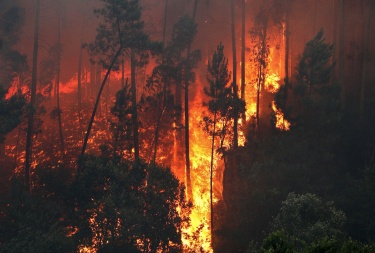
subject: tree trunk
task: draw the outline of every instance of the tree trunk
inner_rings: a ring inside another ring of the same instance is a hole
[[[157,151],[159,135],[161,120],[166,109],[166,84],[164,84],[163,90],[162,107],[160,110],[155,128],[154,139],[154,148],[153,163],[156,163]]]
[[[79,56],[78,67],[77,77],[78,85],[77,91],[78,101],[78,117],[80,132],[83,136],[82,114],[82,60],[83,56],[82,39],[81,39]]]
[[[285,0],[285,62],[284,60],[285,68],[285,75],[284,82],[285,88],[284,86],[283,102],[283,106],[284,110],[286,109],[287,97],[287,91],[289,83],[289,66],[290,46],[290,25],[289,18],[290,4],[290,0]],[[283,120],[284,122],[284,118],[283,116]]]
[[[214,114],[214,120],[213,125],[214,123],[213,130],[211,148],[211,155],[210,174],[210,211],[211,229],[211,242],[213,242],[213,238],[214,220],[213,201],[213,168],[214,152],[215,144],[214,146],[215,141],[216,123],[216,115],[217,113],[215,109]],[[215,88],[215,98],[217,97],[216,90]]]
[[[60,143],[61,153],[63,157],[65,152],[63,134],[61,118],[60,103],[60,96],[59,92],[60,80],[60,75],[61,69],[60,71],[61,61],[61,29],[60,20],[61,22],[60,0],[58,3],[58,24],[57,29],[58,37],[58,41],[57,64],[56,85],[56,97],[57,107],[58,115],[57,113],[58,119],[58,123],[59,133]]]
[[[165,4],[164,17],[163,32],[163,47],[165,47],[166,39],[166,34],[167,18],[168,2],[168,0],[165,0]]]
[[[246,35],[245,30],[246,32],[246,0],[242,0],[242,6],[241,4],[242,12],[242,33],[241,38],[242,36],[241,59],[241,99],[245,101],[245,63],[246,61],[245,57],[246,43]],[[243,117],[244,123],[246,119],[246,114],[242,114],[244,115]]]
[[[25,187],[27,191],[30,191],[30,170],[32,159],[32,142],[34,131],[34,116],[36,108],[36,97],[37,75],[38,53],[38,49],[39,39],[38,41],[39,33],[39,27],[40,5],[40,0],[36,0],[35,24],[34,35],[33,61],[32,71],[31,94],[29,112],[28,119],[28,123],[26,143],[26,147],[25,170]]]
[[[78,171],[80,174],[82,167],[82,160],[86,149],[92,126],[95,116],[100,100],[101,94],[103,90],[109,75],[112,69],[118,58],[121,54],[122,50],[122,46],[120,46],[120,47],[113,58],[111,63],[108,68],[105,75],[98,93],[94,107],[88,126],[86,134],[84,140],[81,152],[79,159],[78,167]]]
[[[156,161],[157,154],[157,150],[159,135],[161,120],[166,108],[166,86],[167,86],[166,82],[164,82],[163,87],[162,107],[159,114],[155,128],[154,138],[154,142],[153,149],[154,147],[153,154],[154,152],[153,159],[153,163],[157,162]],[[164,16],[163,35],[163,49],[165,48],[166,40],[166,34],[167,16],[168,4],[168,0],[166,0],[165,5]],[[163,58],[164,58],[164,56],[162,56]],[[163,61],[164,59],[162,59],[162,60]]]
[[[138,161],[140,157],[139,154],[139,145],[138,128],[138,124],[137,103],[137,99],[136,82],[135,77],[136,79],[136,65],[135,52],[133,48],[131,50],[131,83],[132,103],[132,120],[134,129],[133,131],[134,151],[134,157],[135,161]]]
[[[340,80],[342,84],[341,91],[341,104],[343,109],[345,108],[346,98],[346,84],[344,76],[345,74],[345,68],[344,64],[345,58],[345,15],[344,0],[339,0],[339,52],[338,66],[339,70],[339,80]]]
[[[285,67],[285,83],[286,85],[289,81],[289,63],[290,45],[290,32],[289,12],[290,4],[289,0],[285,0],[285,63],[284,61]]]
[[[190,160],[190,146],[189,125],[189,83],[186,79],[185,82],[185,111],[184,109],[185,115],[185,159],[186,181],[187,195],[190,200],[193,201],[193,195],[191,179]],[[198,0],[194,1],[193,15],[193,19],[195,22],[196,12],[197,12]],[[191,44],[189,44],[187,50],[187,58],[189,57],[191,49]]]
[[[360,118],[362,121],[364,116],[365,98],[365,89],[367,73],[368,50],[368,46],[370,41],[370,33],[371,29],[370,28],[371,24],[372,6],[370,2],[370,0],[366,0],[364,5],[363,8],[363,30],[364,36],[362,42],[362,76],[361,80],[360,97]]]
[[[236,49],[235,28],[234,16],[235,18],[234,7],[234,0],[230,0],[231,21],[232,39],[232,44],[233,64],[233,78],[232,87],[235,99],[238,98],[238,90],[236,82],[237,80],[237,70]],[[235,150],[238,146],[238,117],[237,112],[235,107],[234,110],[234,117],[233,122],[234,120],[233,129],[233,147]]]

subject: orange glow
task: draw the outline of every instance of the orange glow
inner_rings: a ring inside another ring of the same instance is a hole
[[[284,120],[284,116],[282,112],[278,110],[276,106],[274,100],[272,103],[272,108],[275,113],[276,119],[276,127],[280,129],[281,130],[287,131],[290,130],[290,122],[288,122],[285,118]]]
[[[200,252],[200,247],[206,252],[213,252],[211,246],[210,212],[210,178],[211,144],[211,140],[203,130],[199,124],[202,119],[203,103],[203,90],[198,88],[194,98],[190,105],[189,111],[190,115],[190,152],[191,174],[193,197],[194,201],[190,216],[190,226],[183,229],[183,236],[182,240],[184,248],[195,252]],[[220,188],[223,182],[215,181],[215,202],[220,196]],[[214,176],[222,173],[216,166],[217,157],[215,161]],[[177,142],[174,143],[174,157],[177,152]],[[173,165],[171,169],[175,172],[177,168]],[[197,79],[197,87],[203,87],[199,85]],[[198,234],[198,238],[193,237]]]

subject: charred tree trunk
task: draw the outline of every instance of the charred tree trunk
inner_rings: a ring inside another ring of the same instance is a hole
[[[154,151],[153,161],[154,165],[156,163],[157,151],[159,136],[160,126],[163,115],[166,109],[166,86],[168,86],[164,83],[163,89],[162,106],[160,110],[155,128],[154,141]]]
[[[166,39],[166,34],[167,18],[168,2],[168,0],[165,0],[165,4],[164,17],[163,32],[163,47],[165,47]]]
[[[157,150],[159,135],[161,120],[166,108],[166,86],[168,85],[164,81],[163,88],[162,107],[159,114],[155,128],[154,139],[154,147],[153,154],[154,152],[153,159],[152,158],[154,164],[156,162]],[[163,34],[163,49],[165,48],[166,38],[167,15],[168,5],[168,0],[166,0],[165,5],[164,15]]]
[[[245,101],[245,64],[246,58],[245,60],[246,41],[246,36],[245,38],[246,32],[245,34],[246,28],[246,0],[242,0],[242,6],[241,4],[242,12],[242,26],[241,35],[242,39],[241,56],[241,99]],[[245,112],[243,117],[244,123],[246,119],[246,115]]]
[[[60,92],[59,88],[60,84],[61,60],[61,23],[60,25],[61,20],[60,1],[58,3],[58,28],[57,26],[58,40],[57,63],[56,85],[56,93],[57,111],[59,135],[60,143],[60,147],[62,156],[64,156],[65,151],[63,135],[62,124],[61,119],[60,98]]]
[[[95,116],[97,110],[99,105],[101,94],[103,90],[110,73],[119,56],[120,56],[123,48],[120,46],[112,60],[112,61],[109,66],[104,77],[100,88],[98,93],[94,107],[88,126],[84,140],[79,160],[78,167],[78,172],[81,172],[82,166],[82,160],[86,149],[92,126]]]
[[[363,8],[363,29],[364,37],[362,43],[362,76],[361,80],[360,97],[360,118],[362,121],[364,116],[365,98],[365,89],[367,73],[368,50],[370,39],[370,33],[371,29],[370,28],[371,24],[372,6],[370,0],[366,0],[364,5]]]
[[[213,128],[212,138],[211,149],[211,154],[210,173],[210,210],[211,230],[211,245],[213,241],[214,217],[213,202],[213,166],[215,142],[216,128],[217,114],[216,116],[217,112],[215,109],[214,113]],[[215,99],[217,96],[217,92],[215,88]]]
[[[185,157],[186,181],[187,193],[188,197],[192,202],[193,200],[193,195],[191,179],[190,160],[190,145],[189,124],[189,81],[185,79],[185,104],[184,108],[185,116]],[[195,22],[196,12],[197,12],[198,0],[194,1],[193,15],[193,19]],[[189,44],[187,50],[187,58],[189,57],[191,50],[191,44]]]
[[[140,157],[139,154],[139,145],[138,128],[138,124],[137,103],[137,99],[136,82],[135,77],[136,79],[135,73],[136,75],[136,65],[135,52],[133,48],[131,50],[131,84],[132,104],[132,120],[134,129],[133,130],[134,151],[134,157],[135,161],[138,161]]]
[[[346,84],[344,76],[345,71],[344,67],[345,55],[345,15],[344,0],[339,0],[339,23],[338,21],[339,27],[339,57],[338,61],[339,75],[339,79],[341,82],[341,102],[342,108],[345,108],[346,100]]]
[[[31,92],[30,105],[28,115],[28,123],[26,143],[26,147],[25,170],[25,187],[27,191],[30,191],[30,170],[32,158],[32,141],[34,133],[34,118],[36,103],[36,97],[37,75],[38,54],[39,42],[38,38],[39,36],[39,27],[40,5],[40,0],[36,0],[35,22],[34,37],[33,60],[32,73]]]
[[[265,94],[265,73],[267,66],[268,56],[269,52],[268,51],[267,38],[267,34],[269,18],[272,10],[271,8],[268,12],[269,13],[264,13],[265,17],[261,24],[261,31],[259,35],[260,53],[257,60],[258,60],[259,67],[258,65],[257,82],[257,93],[256,116],[256,130],[258,135],[260,135],[260,126],[259,128],[260,122],[260,97]]]
[[[82,113],[82,66],[83,50],[82,46],[80,48],[78,66],[77,78],[78,86],[77,90],[78,104],[78,118],[80,131],[82,134],[83,137]],[[81,38],[81,42],[80,45],[82,45],[82,40]]]
[[[284,88],[283,101],[283,105],[284,111],[286,108],[288,87],[289,83],[289,67],[290,61],[289,63],[290,49],[290,22],[289,18],[290,4],[290,0],[285,0],[285,62],[284,60],[285,68],[285,74],[284,83],[285,87]],[[284,117],[283,120],[284,122]]]
[[[285,62],[284,60],[285,68],[285,83],[286,85],[289,81],[289,64],[290,46],[290,23],[289,18],[290,4],[290,0],[285,0]]]
[[[235,28],[234,16],[235,18],[234,7],[234,0],[230,0],[231,21],[232,41],[232,45],[233,65],[233,78],[232,87],[234,95],[235,101],[238,97],[238,88],[236,83],[237,79],[237,70],[236,49]],[[238,146],[238,115],[236,111],[236,107],[235,105],[234,112],[234,117],[233,122],[234,120],[233,129],[233,147],[235,150]]]

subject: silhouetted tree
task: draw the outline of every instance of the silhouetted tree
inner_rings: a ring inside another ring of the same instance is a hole
[[[27,71],[28,68],[26,59],[26,55],[22,54],[14,48],[19,41],[22,27],[24,23],[25,19],[25,14],[24,10],[16,5],[9,7],[3,2],[0,5],[0,24],[1,22],[0,31],[0,84],[6,91],[11,86],[17,75],[18,75],[22,72]]]
[[[215,145],[215,138],[219,136],[220,140],[219,149],[221,149],[223,145],[224,139],[228,131],[228,125],[230,122],[230,118],[228,117],[228,113],[230,106],[231,95],[233,95],[230,87],[226,86],[230,80],[230,74],[228,70],[228,61],[223,52],[224,47],[221,43],[217,47],[217,51],[213,54],[212,59],[208,64],[208,72],[207,79],[209,86],[204,86],[204,92],[210,99],[206,105],[208,108],[209,115],[203,117],[205,131],[209,133],[212,139],[211,144],[211,153],[210,176],[210,192],[211,214],[211,235],[213,235],[213,172],[213,168]],[[217,130],[217,123],[220,123],[220,125]]]
[[[136,100],[136,86],[135,79],[136,49],[146,49],[150,47],[147,35],[143,34],[143,23],[141,20],[141,9],[138,1],[102,0],[105,4],[103,8],[94,10],[97,15],[104,17],[104,22],[99,25],[96,39],[93,43],[89,45],[89,50],[91,54],[96,56],[100,64],[107,70],[100,87],[92,115],[88,126],[81,153],[81,158],[84,155],[95,115],[100,101],[100,97],[109,75],[113,68],[118,68],[119,57],[123,54],[126,49],[130,49],[131,69],[131,79],[132,107],[133,109],[132,116],[134,127],[134,139],[135,159],[139,159],[138,128],[138,122]]]
[[[233,59],[232,66],[233,69],[232,74],[233,79],[232,81],[232,85],[233,93],[236,99],[238,96],[237,75],[237,66],[236,49],[235,28],[235,20],[234,22],[235,16],[235,11],[234,0],[230,0],[230,9],[231,15],[230,13],[231,19],[231,28],[232,48],[232,61]],[[233,148],[237,148],[238,146],[238,116],[236,112],[234,113],[233,126]]]
[[[24,106],[26,102],[25,97],[19,94],[16,94],[9,99],[5,99],[6,91],[0,85],[0,144],[5,140],[5,135],[16,127],[21,123],[21,116],[24,111]]]
[[[131,155],[131,151],[134,143],[131,141],[134,129],[133,130],[131,116],[132,112],[131,101],[131,93],[127,82],[124,87],[116,93],[116,98],[114,106],[111,109],[111,113],[117,117],[117,122],[112,122],[113,140],[113,149],[116,154],[121,157],[124,151],[128,151],[127,155]]]
[[[339,96],[340,88],[337,82],[332,81],[332,73],[334,66],[330,61],[333,51],[333,45],[325,43],[322,29],[312,40],[308,42],[299,60],[296,71],[296,82],[280,89],[275,96],[277,105],[284,113],[286,119],[292,123],[292,128],[307,129],[317,131],[319,128],[322,131],[331,131],[335,129],[340,119],[340,100]],[[284,88],[288,89],[287,104],[285,108],[283,100],[284,97]]]
[[[24,23],[24,10],[16,5],[12,7],[8,8],[5,3],[1,3],[0,20],[1,25],[0,26],[0,144],[5,140],[5,135],[21,123],[21,115],[23,112],[23,107],[26,101],[21,91],[21,85],[28,85],[27,81],[29,68],[26,59],[26,55],[23,55],[13,48],[18,43],[21,29]],[[12,84],[18,84],[17,91],[12,97],[6,99],[6,95]]]
[[[30,102],[28,110],[28,123],[26,145],[25,171],[25,186],[27,190],[30,190],[30,171],[32,159],[32,141],[34,134],[34,117],[36,105],[36,97],[37,75],[38,54],[39,44],[39,27],[40,5],[40,0],[37,0],[35,4],[36,8],[35,15],[34,41],[33,55],[32,72],[31,93],[30,98]]]
[[[189,208],[184,198],[184,190],[170,170],[154,165],[148,165],[141,163],[120,162],[109,154],[104,149],[101,157],[86,156],[81,173],[72,184],[71,192],[76,217],[71,220],[78,223],[79,231],[75,234],[76,239],[88,246],[92,245],[90,239],[95,238],[95,248],[102,252],[114,252],[109,249],[120,251],[126,251],[131,248],[138,250],[136,252],[175,252],[182,249],[181,234],[181,228],[186,224]],[[90,219],[94,226],[90,225]]]

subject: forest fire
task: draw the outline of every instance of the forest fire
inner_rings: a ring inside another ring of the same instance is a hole
[[[287,251],[307,252],[327,246],[327,238],[332,239],[333,252],[349,252],[346,248],[365,248],[375,252],[373,217],[367,217],[375,208],[374,170],[375,166],[374,104],[372,44],[375,6],[370,0],[356,2],[310,0],[302,1],[280,0],[231,0],[199,1],[169,0],[159,1],[143,0],[53,1],[0,0],[0,219],[0,252],[46,252],[52,249],[62,253],[130,252],[139,253],[165,253],[262,252],[276,249],[270,243],[283,241]],[[299,217],[306,206],[311,214]],[[342,185],[351,186],[343,194]],[[336,202],[344,211],[334,208]]]

